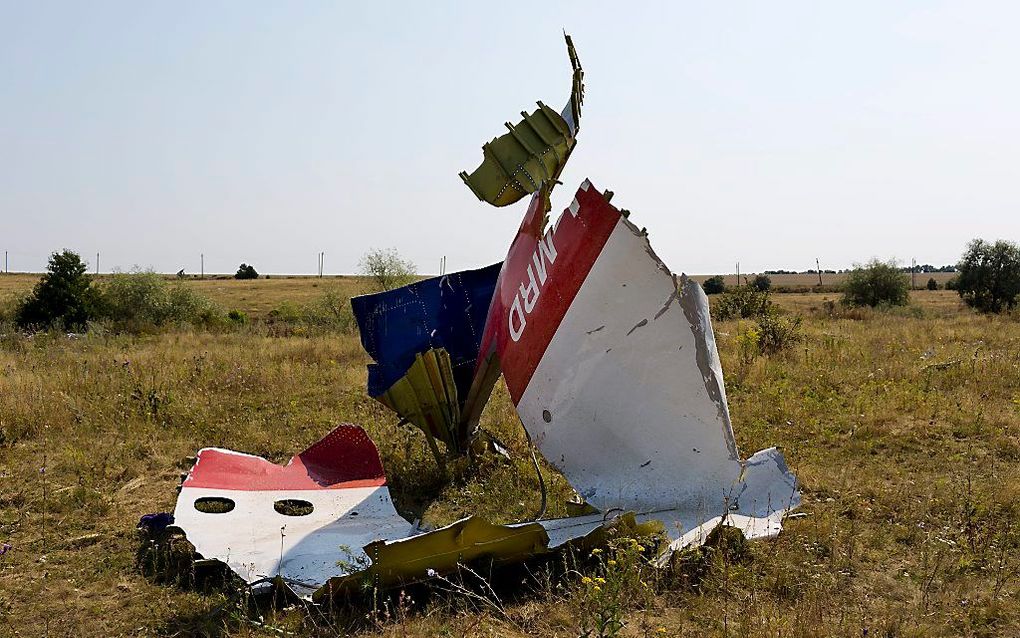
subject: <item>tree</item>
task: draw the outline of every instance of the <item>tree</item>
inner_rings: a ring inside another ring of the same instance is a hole
[[[843,302],[849,305],[854,306],[905,305],[909,302],[909,276],[903,274],[894,261],[885,262],[873,260],[863,266],[857,265],[847,276],[844,286]]]
[[[958,265],[959,272],[957,286],[959,295],[970,306],[982,312],[998,312],[1014,308],[1020,300],[1020,246],[1012,242],[1001,240],[991,243],[978,238],[969,243],[966,251]]]
[[[929,278],[929,279],[926,286],[928,290],[938,290],[939,286],[937,281],[933,278]]]
[[[402,258],[394,248],[387,249],[372,249],[363,255],[359,263],[362,274],[370,277],[380,290],[387,290],[407,284],[414,280],[416,265],[411,261]]]
[[[61,252],[55,252],[50,256],[46,273],[35,286],[32,293],[18,307],[15,319],[17,325],[23,329],[46,328],[59,325],[72,330],[80,330],[97,315],[100,298],[87,272],[87,266],[75,252],[66,249]]]
[[[704,282],[702,286],[706,294],[719,294],[725,292],[726,288],[725,282],[723,276],[718,275],[707,278]]]
[[[771,288],[771,278],[766,275],[760,274],[754,277],[751,281],[751,288],[759,292],[768,292]]]
[[[233,277],[236,279],[242,280],[253,279],[257,279],[259,275],[253,266],[242,263]]]

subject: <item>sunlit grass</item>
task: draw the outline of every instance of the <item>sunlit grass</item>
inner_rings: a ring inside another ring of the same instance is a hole
[[[741,361],[735,340],[747,324],[730,320],[716,325],[737,441],[744,454],[778,444],[803,485],[805,505],[776,540],[751,543],[742,560],[715,560],[697,586],[648,575],[655,596],[624,600],[624,635],[655,635],[660,626],[671,635],[844,636],[1016,635],[1020,631],[1018,515],[1020,442],[1020,322],[979,316],[961,309],[952,292],[914,293],[915,310],[828,316],[824,295],[781,295],[775,300],[788,311],[804,315],[804,341],[781,355]],[[178,481],[198,448],[222,445],[283,462],[341,422],[362,424],[378,444],[400,512],[438,525],[472,513],[500,522],[526,519],[537,509],[539,493],[524,437],[505,391],[499,389],[482,424],[512,448],[512,461],[486,456],[476,468],[456,464],[442,477],[418,430],[405,426],[364,393],[366,357],[354,335],[271,336],[256,326],[221,333],[175,332],[144,337],[43,335],[0,339],[0,540],[14,547],[0,558],[0,635],[87,635],[141,635],[205,630],[212,635],[280,635],[277,631],[231,620],[223,614],[224,594],[195,592],[146,580],[134,568],[136,519],[143,513],[173,509]],[[562,587],[508,601],[506,619],[488,611],[434,600],[368,626],[381,635],[577,635],[583,591],[569,578]],[[278,611],[266,618],[271,625],[314,633],[299,612]],[[550,514],[560,514],[570,489],[545,468],[553,483]],[[284,299],[267,294],[260,302],[271,309]],[[320,623],[320,635],[336,634],[339,627]]]

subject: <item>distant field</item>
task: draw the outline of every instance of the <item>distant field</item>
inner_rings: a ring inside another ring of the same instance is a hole
[[[774,287],[810,287],[818,285],[818,274],[774,274],[769,276]],[[957,273],[917,273],[915,281],[918,288],[924,288],[929,278],[933,278],[942,286]],[[845,281],[846,273],[822,273],[822,286],[839,286]],[[735,273],[723,274],[725,281],[728,286],[736,285],[737,279]],[[691,275],[691,277],[701,283],[712,275]],[[741,280],[751,280],[757,273],[741,273]]]
[[[326,289],[339,288],[346,294],[355,295],[369,291],[371,287],[364,277],[352,275],[328,276],[321,279],[313,276],[290,275],[265,277],[255,280],[236,280],[228,275],[211,275],[203,279],[189,277],[181,281],[212,299],[226,310],[241,310],[254,317],[263,316],[282,303],[305,304],[318,299]],[[770,275],[773,287],[799,289],[790,300],[784,294],[780,304],[800,307],[816,301],[810,290],[817,282],[817,275],[796,274],[792,275]],[[0,276],[0,302],[12,295],[24,294],[30,290],[40,275],[16,273]],[[929,295],[927,291],[918,290],[914,300],[927,304],[929,299],[940,299],[942,304],[955,303],[958,298],[955,293],[941,291],[935,295]],[[956,273],[919,274],[916,279],[918,288],[923,288],[930,277],[943,284]],[[823,286],[838,286],[844,281],[846,274],[822,274]],[[837,299],[839,293],[829,292],[817,297],[817,304],[826,298]],[[728,287],[736,284],[736,275],[724,275]],[[712,275],[692,275],[693,279],[702,282]],[[751,279],[755,274],[742,274],[741,278]],[[169,280],[177,280],[173,275],[167,275]],[[795,295],[810,295],[801,299]],[[99,275],[99,281],[108,276]]]
[[[255,280],[237,280],[230,276],[222,275],[201,279],[189,277],[180,281],[207,296],[226,310],[241,310],[252,316],[263,316],[282,303],[305,304],[318,299],[327,288],[338,287],[348,294],[353,295],[368,291],[369,287],[364,278],[357,276],[335,276],[320,278],[309,276],[272,276]],[[0,275],[0,301],[9,296],[27,293],[38,280],[39,274],[20,274]],[[167,280],[177,280],[174,276],[168,275]],[[100,275],[97,279],[101,281],[108,276]]]

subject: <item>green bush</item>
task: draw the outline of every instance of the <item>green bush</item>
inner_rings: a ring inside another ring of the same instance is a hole
[[[786,318],[775,312],[769,312],[760,316],[757,321],[758,343],[759,351],[766,355],[772,355],[791,348],[802,340],[801,325],[802,321],[801,317]]]
[[[802,317],[786,318],[773,310],[763,314],[757,318],[755,324],[738,335],[737,342],[739,355],[742,362],[749,363],[756,357],[760,355],[766,355],[771,356],[790,349],[804,338],[801,331]]]
[[[959,276],[955,276],[946,281],[944,286],[946,290],[959,290]]]
[[[939,289],[938,282],[933,278],[929,278],[926,286],[928,290],[934,291]]]
[[[772,305],[769,293],[755,290],[750,287],[741,287],[732,290],[720,296],[711,303],[711,313],[714,319],[721,320],[744,318],[757,318],[770,312]]]
[[[47,272],[35,286],[31,294],[21,302],[15,313],[15,321],[18,327],[24,329],[45,329],[53,327],[61,327],[71,330],[81,330],[97,317],[100,302],[98,293],[86,271],[87,267],[78,254],[66,249],[61,252],[54,252],[49,259]]]
[[[759,292],[767,292],[771,290],[771,277],[761,274],[755,276],[750,283],[751,288]]]
[[[283,302],[268,313],[268,323],[272,326],[276,326],[276,333],[282,327],[285,334],[300,329],[303,334],[316,331],[337,332],[344,334],[352,334],[356,332],[356,324],[350,302],[350,297],[340,286],[328,286],[318,300],[306,305],[302,305],[291,302]]]
[[[237,326],[242,326],[248,324],[248,318],[247,314],[241,311],[235,309],[228,312],[227,319]]]
[[[864,266],[857,265],[848,275],[844,287],[843,302],[848,305],[876,307],[882,305],[894,306],[907,304],[909,300],[909,277],[901,271],[894,261],[884,262],[873,260]]]
[[[378,289],[383,291],[406,285],[414,281],[416,266],[412,261],[402,258],[394,248],[384,250],[373,249],[363,255],[359,264],[361,272],[372,279]]]
[[[323,293],[319,299],[308,308],[307,312],[309,321],[321,327],[325,327],[346,334],[355,333],[356,327],[349,295],[337,286],[329,286]]]
[[[234,276],[235,279],[242,280],[258,279],[259,275],[253,266],[243,263],[242,262]]]
[[[1014,243],[1002,240],[992,243],[976,238],[969,245],[958,266],[958,294],[970,306],[982,312],[995,313],[1005,310],[1012,310],[1020,300],[1020,246]]]
[[[720,294],[726,291],[726,286],[723,276],[717,275],[706,279],[702,286],[703,289],[706,294]]]
[[[110,321],[117,331],[142,332],[169,325],[185,324],[211,326],[221,319],[221,312],[212,302],[181,283],[169,284],[164,277],[151,271],[137,271],[129,273],[118,273],[104,283],[101,289],[102,306],[102,317]]]

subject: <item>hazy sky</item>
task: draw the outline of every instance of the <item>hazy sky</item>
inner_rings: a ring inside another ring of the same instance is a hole
[[[496,209],[478,201],[456,175],[481,161],[481,145],[538,100],[560,107],[568,97],[571,74],[560,30],[571,32],[586,72],[587,93],[579,142],[553,199],[555,211],[565,208],[583,177],[616,192],[614,204],[628,209],[671,269],[693,273],[779,268],[842,267],[874,257],[952,264],[971,237],[1020,239],[1020,4],[1013,2],[806,2],[414,3],[389,8],[366,2],[0,2],[0,251],[10,250],[11,270],[41,270],[49,252],[66,246],[111,268],[198,272],[201,252],[208,272],[232,272],[242,260],[267,273],[312,273],[322,250],[327,273],[353,272],[368,247],[393,247],[431,273],[445,254],[451,271],[502,260],[526,204]]]

